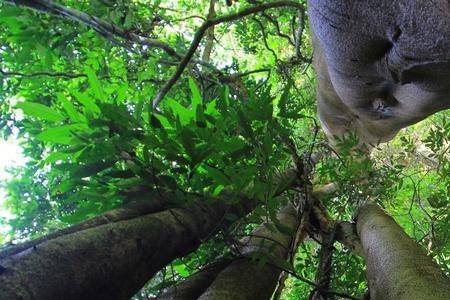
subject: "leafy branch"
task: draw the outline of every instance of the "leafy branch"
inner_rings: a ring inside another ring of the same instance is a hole
[[[153,108],[156,108],[177,81],[181,76],[189,62],[191,60],[200,44],[201,41],[206,32],[211,27],[223,23],[234,21],[256,13],[262,12],[268,9],[284,7],[292,7],[300,10],[304,10],[304,6],[298,2],[290,1],[278,1],[274,2],[269,2],[246,8],[236,13],[231,14],[206,20],[197,31],[186,54],[184,56],[173,75],[166,84],[153,99]]]
[[[119,37],[134,43],[145,46],[162,49],[169,55],[178,59],[181,57],[170,45],[157,39],[153,39],[132,33],[118,26],[86,13],[75,9],[63,6],[52,1],[40,0],[0,0],[11,5],[25,7],[39,12],[51,14],[63,18],[77,22],[87,26],[105,37],[110,38]]]

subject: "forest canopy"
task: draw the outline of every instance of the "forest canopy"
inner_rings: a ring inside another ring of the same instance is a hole
[[[444,111],[400,132],[393,141],[374,147],[370,154],[358,147],[358,136],[349,134],[338,140],[339,151],[329,145],[316,114],[316,76],[313,64],[313,51],[306,1],[243,1],[139,0],[45,1],[0,0],[0,128],[3,140],[13,139],[19,143],[27,160],[26,165],[9,168],[11,179],[0,184],[6,195],[2,205],[12,216],[0,219],[0,226],[9,229],[0,239],[5,249],[36,240],[43,243],[60,229],[71,235],[70,226],[106,215],[109,224],[134,218],[133,212],[124,217],[111,213],[128,205],[150,205],[147,214],[163,213],[181,228],[179,236],[155,222],[141,230],[149,235],[164,236],[153,259],[161,265],[135,292],[134,299],[172,299],[163,297],[209,266],[227,264],[237,258],[248,257],[257,275],[270,265],[280,271],[275,290],[269,292],[273,299],[307,299],[318,294],[336,299],[362,299],[367,290],[365,261],[343,233],[345,226],[354,224],[359,207],[368,201],[379,204],[426,252],[446,275],[450,276],[450,124],[449,113]],[[191,233],[193,237],[170,258],[158,258]],[[269,253],[281,253],[278,259],[271,258]],[[284,223],[284,214],[295,218]],[[201,219],[202,225],[190,225]],[[313,205],[312,197],[321,203]],[[280,232],[288,236],[279,239]]]

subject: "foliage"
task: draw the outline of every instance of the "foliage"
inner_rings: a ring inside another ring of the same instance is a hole
[[[291,167],[292,150],[285,146],[286,139],[293,139],[298,153],[308,156],[317,151],[325,156],[316,166],[313,180],[315,185],[334,182],[339,184],[339,192],[324,201],[333,219],[350,220],[359,202],[371,197],[385,206],[410,235],[422,243],[445,271],[450,274],[450,210],[449,165],[450,123],[445,112],[406,132],[388,146],[381,146],[370,161],[353,154],[350,150],[357,141],[351,136],[341,142],[350,149],[338,155],[332,152],[318,130],[314,104],[314,72],[310,67],[312,50],[305,15],[298,24],[298,11],[292,8],[279,8],[215,26],[214,50],[208,62],[190,65],[156,109],[151,102],[177,68],[173,56],[162,49],[145,46],[98,32],[65,19],[3,4],[0,8],[0,39],[1,131],[4,139],[12,135],[19,140],[29,161],[26,166],[12,170],[14,179],[4,184],[8,194],[5,205],[14,215],[13,219],[3,221],[12,227],[8,240],[17,241],[35,237],[97,215],[119,205],[143,197],[140,191],[161,190],[218,195],[226,191],[247,191],[248,196],[261,200],[258,208],[232,232],[236,237],[248,234],[255,225],[272,217],[282,203],[271,186],[273,175]],[[185,53],[209,6],[209,1],[118,1],[69,1],[64,4],[124,28],[126,32],[160,40],[172,46],[177,53]],[[136,298],[156,295],[163,289],[185,278],[219,255],[230,255],[230,241],[219,234],[188,257],[175,261],[151,280]],[[364,262],[337,245],[333,260],[332,290],[355,296],[365,292]],[[318,244],[308,240],[297,252],[293,268],[297,275],[313,280],[316,271]],[[290,276],[282,299],[307,299],[312,287]],[[219,0],[216,5],[217,15],[229,14],[253,5],[242,0],[229,8]],[[197,52],[201,52],[208,40],[204,37]],[[426,148],[429,152],[425,157],[417,149]]]

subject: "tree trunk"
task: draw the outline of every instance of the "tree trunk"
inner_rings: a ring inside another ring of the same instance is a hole
[[[241,197],[234,206],[228,204],[230,199],[216,199],[208,202],[197,198],[197,204],[189,208],[176,208],[149,214],[144,214],[133,218],[111,219],[104,224],[100,223],[86,229],[81,226],[80,231],[70,232],[63,234],[54,234],[52,239],[43,239],[40,243],[33,244],[28,248],[10,252],[10,255],[0,255],[0,299],[40,299],[45,300],[58,299],[129,299],[159,270],[174,259],[185,255],[197,249],[200,244],[218,232],[224,224],[225,214],[245,215],[253,209],[257,202]],[[164,198],[173,199],[174,194],[164,194]]]
[[[170,198],[162,196],[158,194],[154,194],[146,197],[152,199],[149,201],[141,200],[143,201],[133,202],[128,204],[74,225],[48,234],[39,238],[8,247],[4,249],[0,248],[0,259],[6,258],[10,256],[26,250],[26,249],[34,247],[48,240],[54,239],[60,236],[66,235],[105,224],[132,219],[144,215],[161,211],[169,207],[174,205],[174,203],[170,203]]]
[[[202,270],[192,275],[178,285],[172,287],[161,295],[157,297],[157,300],[190,300],[197,299],[209,286],[215,279],[220,272],[230,264],[231,260],[227,259],[220,259]]]
[[[259,226],[252,234],[246,245],[241,250],[242,257],[236,259],[216,277],[214,281],[210,286],[202,295],[198,300],[226,300],[230,299],[237,300],[259,300],[270,299],[274,291],[280,274],[282,270],[280,266],[280,261],[286,261],[287,257],[290,252],[296,250],[291,247],[297,232],[305,230],[306,214],[301,223],[298,210],[290,204],[281,210],[277,217],[281,225],[293,233],[289,234],[283,233],[277,230],[271,231],[264,225]],[[260,266],[249,258],[254,256],[258,257],[262,262],[267,258],[267,262]],[[305,235],[300,235],[304,238]]]
[[[370,292],[372,300],[437,300],[450,299],[450,280],[440,271],[438,267],[419,245],[408,236],[398,224],[377,205],[373,204],[366,204],[359,212],[357,223],[357,230],[360,237],[367,266],[367,274]]]

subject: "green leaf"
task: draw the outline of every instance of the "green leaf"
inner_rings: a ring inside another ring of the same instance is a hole
[[[165,100],[165,103],[172,109],[173,113],[179,117],[180,121],[183,126],[189,124],[191,120],[195,119],[195,112],[185,107],[176,101],[172,99],[169,98]]]
[[[192,108],[195,112],[197,110],[197,106],[201,106],[202,104],[202,97],[200,91],[192,77],[189,77],[188,82],[189,80],[189,85],[192,95],[192,100],[191,105],[192,103]]]
[[[227,107],[230,105],[230,89],[228,85],[226,87],[225,85],[224,94],[224,100]]]
[[[219,140],[215,145],[217,150],[219,151],[223,151],[229,153],[233,153],[244,148],[245,144],[245,140],[244,142],[241,138],[235,137],[233,137],[228,140]]]
[[[37,135],[36,134],[36,138],[42,141],[65,145],[78,145],[82,144],[82,141],[76,137],[74,135],[72,132],[76,132],[84,129],[85,127],[81,126],[78,124],[72,124],[70,125],[65,125],[46,129]]]
[[[183,277],[188,277],[190,274],[188,270],[184,264],[180,264],[182,265],[174,266],[175,271],[180,275]]]
[[[278,114],[282,117],[288,117],[287,114],[289,114],[288,110],[288,106],[290,95],[290,91],[293,85],[293,80],[289,80],[289,81],[285,87],[282,94],[279,99],[278,103],[278,107],[280,114]]]
[[[57,97],[59,101],[62,105],[72,122],[76,123],[81,122],[86,122],[86,118],[81,114],[79,113],[73,104],[69,101],[67,99],[62,93],[57,93]]]
[[[216,183],[221,184],[226,184],[224,185],[230,184],[230,181],[228,177],[223,174],[223,172],[215,168],[208,166],[203,166],[203,167],[206,171],[208,175],[216,181]]]
[[[65,117],[57,111],[56,111],[49,107],[39,103],[24,102],[16,104],[16,107],[22,109],[25,114],[29,116],[35,117],[46,121],[55,122],[59,122],[65,119]]]
[[[93,90],[96,97],[100,100],[106,100],[103,89],[96,75],[94,70],[88,66],[85,66],[85,71],[88,77],[88,80],[90,85]]]
[[[57,152],[53,152],[44,159],[45,163],[50,164],[60,160],[62,161],[67,159],[67,158],[71,156],[71,154],[67,153]]]
[[[213,196],[217,196],[224,190],[225,186],[223,185],[217,185],[214,189],[212,193]]]
[[[167,129],[171,128],[171,126],[169,120],[164,116],[163,115],[154,113],[154,114],[151,115],[151,123],[152,127],[159,128],[161,128],[161,124],[163,128]]]
[[[90,98],[87,94],[78,92],[79,91],[74,91],[73,93],[77,99],[85,108],[87,113],[90,113],[94,115],[95,116],[97,116],[101,114],[101,111],[98,105],[96,104],[94,99]]]

